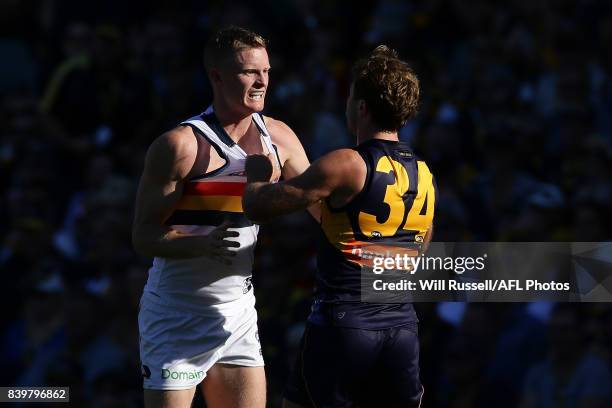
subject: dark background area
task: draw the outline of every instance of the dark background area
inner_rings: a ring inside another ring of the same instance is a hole
[[[429,164],[440,190],[435,219],[435,241],[602,241],[611,239],[612,164],[612,3],[601,0],[520,0],[505,4],[487,1],[313,1],[309,0],[244,2],[200,1],[169,2],[6,0],[0,2],[0,222],[0,303],[0,385],[70,385],[73,406],[126,407],[142,405],[136,315],[150,260],[135,255],[130,242],[134,195],[147,147],[155,137],[203,109],[212,101],[202,62],[202,49],[207,37],[219,27],[232,24],[248,26],[270,40],[271,80],[264,113],[287,123],[298,134],[312,161],[331,149],[353,145],[343,120],[352,62],[383,42],[393,47],[413,66],[423,85],[420,114],[400,133]],[[515,407],[534,398],[535,406],[612,406],[612,308],[610,304],[502,304],[419,303],[421,363],[426,407]],[[277,405],[303,329],[314,275],[317,225],[304,214],[296,214],[262,227],[254,274],[262,343],[267,365],[270,407]]]

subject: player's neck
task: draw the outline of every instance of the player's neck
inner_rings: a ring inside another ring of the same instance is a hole
[[[397,131],[382,131],[369,126],[358,130],[357,135],[358,145],[372,139],[394,141],[399,141],[399,139]]]
[[[213,104],[215,114],[220,124],[234,142],[238,143],[249,130],[252,121],[251,114],[242,114],[226,108],[221,104]]]
[[[398,133],[396,132],[380,131],[378,131],[370,138],[373,139],[383,140],[394,141],[399,141]]]

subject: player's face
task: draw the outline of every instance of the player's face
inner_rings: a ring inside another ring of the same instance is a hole
[[[221,73],[221,90],[226,103],[233,109],[246,113],[258,112],[263,110],[266,93],[269,81],[269,76],[270,66],[267,51],[263,48],[252,48],[242,50],[236,53],[234,60],[228,65],[228,69]]]

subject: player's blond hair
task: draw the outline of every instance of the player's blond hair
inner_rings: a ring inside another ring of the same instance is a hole
[[[255,48],[268,48],[268,42],[260,35],[254,32],[244,28],[236,26],[230,26],[220,30],[213,36],[209,40],[206,45],[204,52],[204,65],[207,71],[224,63],[229,59],[233,57],[235,53],[244,49]]]

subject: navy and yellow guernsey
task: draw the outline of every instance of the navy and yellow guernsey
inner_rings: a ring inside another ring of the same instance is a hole
[[[367,167],[367,177],[362,191],[349,203],[341,208],[332,208],[328,202],[322,203],[321,233],[316,280],[315,297],[309,321],[316,324],[372,329],[381,329],[416,323],[417,319],[412,303],[382,304],[365,303],[361,301],[361,278],[362,268],[369,261],[359,256],[364,249],[393,248],[400,252],[407,251],[414,256],[417,251],[399,248],[421,243],[433,221],[436,193],[435,183],[432,174],[424,161],[418,159],[407,145],[401,142],[373,139],[359,145],[355,149],[362,157]]]

